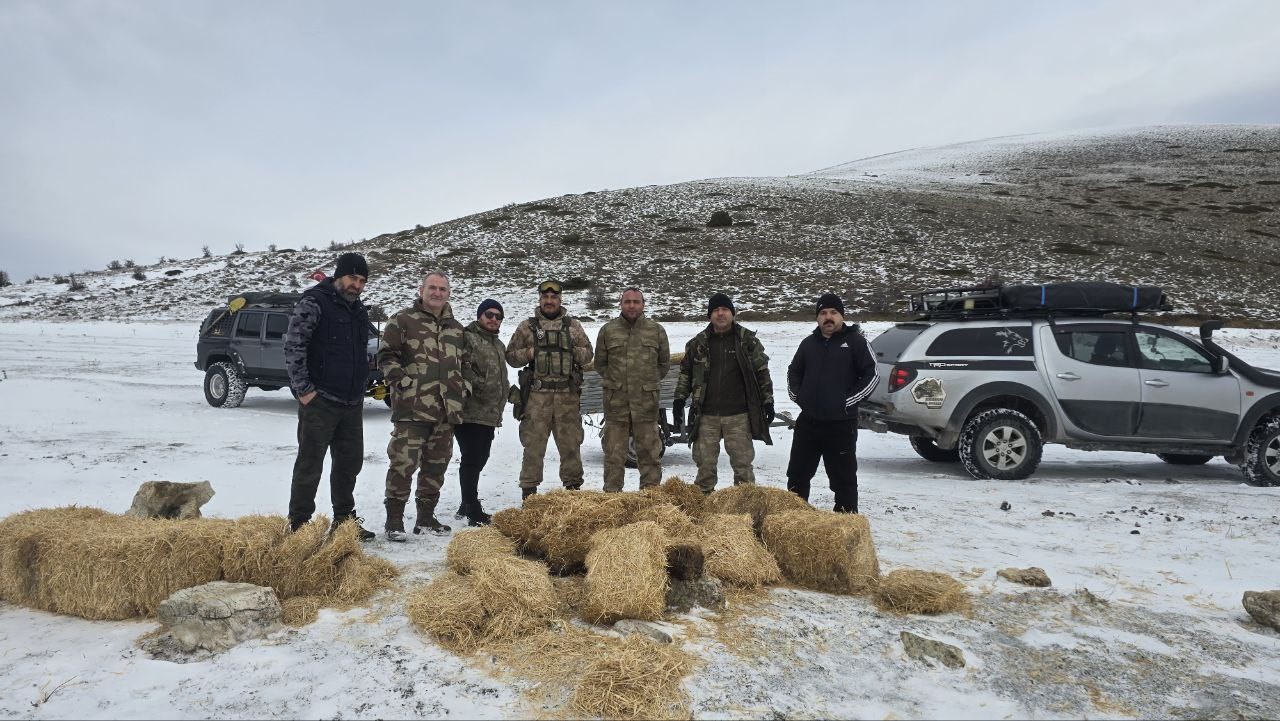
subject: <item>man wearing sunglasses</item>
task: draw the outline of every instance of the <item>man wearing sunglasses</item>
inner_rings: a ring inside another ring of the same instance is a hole
[[[459,475],[462,504],[456,517],[465,517],[469,526],[488,525],[491,516],[483,510],[478,494],[479,477],[489,458],[496,430],[501,424],[508,394],[509,381],[505,357],[505,347],[498,335],[504,316],[502,305],[494,299],[486,299],[477,308],[477,319],[465,328],[465,340],[472,362],[463,368],[464,375],[471,384],[472,394],[466,401],[461,413],[462,423],[454,427],[454,435],[461,452]]]
[[[524,499],[534,494],[542,481],[546,445],[549,436],[554,436],[560,458],[560,480],[565,489],[578,490],[584,482],[580,448],[584,438],[581,416],[581,386],[583,369],[590,365],[593,358],[591,343],[580,322],[570,316],[561,303],[561,283],[549,279],[538,286],[539,302],[534,315],[518,326],[506,348],[506,361],[511,367],[521,368],[521,386],[527,383],[530,389],[520,417],[519,435],[524,449],[519,481]]]

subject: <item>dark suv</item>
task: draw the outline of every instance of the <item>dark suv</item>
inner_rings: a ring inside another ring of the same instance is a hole
[[[212,310],[201,324],[197,346],[196,368],[205,372],[204,392],[207,402],[214,407],[234,408],[241,404],[249,386],[272,392],[290,384],[284,361],[284,339],[294,305],[302,298],[301,294],[273,293],[245,293],[230,298],[226,306]],[[368,358],[370,373],[365,395],[385,400],[386,392],[381,373],[375,365],[379,331],[371,325]]]
[[[1138,313],[1170,309],[1159,289],[1099,283],[1061,283],[1045,285],[950,289],[924,292],[911,297],[911,307],[922,314],[917,321],[898,324],[872,341],[881,383],[859,407],[862,428],[906,434],[919,455],[935,462],[958,462],[975,478],[1022,479],[1035,472],[1044,443],[1057,443],[1082,450],[1119,450],[1151,453],[1171,464],[1202,464],[1219,455],[1241,467],[1246,483],[1259,486],[1280,486],[1280,374],[1248,365],[1215,344],[1210,337],[1221,321],[1203,323],[1199,339],[1145,320]]]

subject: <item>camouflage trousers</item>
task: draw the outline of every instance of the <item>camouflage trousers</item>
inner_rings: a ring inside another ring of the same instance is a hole
[[[692,455],[697,467],[696,485],[705,493],[712,493],[717,483],[717,468],[722,438],[732,468],[734,485],[754,483],[755,479],[752,465],[755,454],[748,416],[744,413],[730,416],[701,416],[698,423],[697,436],[692,445]]]
[[[621,492],[624,486],[625,463],[629,440],[634,438],[637,464],[640,474],[640,489],[658,485],[661,480],[662,469],[659,459],[661,455],[662,443],[658,429],[657,421],[651,420],[638,421],[628,417],[621,419],[605,417],[602,442],[604,457],[604,492]]]
[[[398,421],[394,425],[387,451],[390,463],[386,479],[386,498],[408,502],[410,496],[415,470],[418,475],[416,500],[434,503],[438,501],[446,470],[453,452],[453,427],[447,423],[431,423],[408,421]]]
[[[524,450],[518,484],[523,488],[537,488],[543,480],[543,469],[548,438],[553,435],[560,458],[559,478],[565,488],[580,488],[583,481],[583,469],[581,457],[581,447],[584,437],[581,415],[581,398],[579,393],[565,392],[533,391],[529,396],[524,415],[519,426],[519,437]]]

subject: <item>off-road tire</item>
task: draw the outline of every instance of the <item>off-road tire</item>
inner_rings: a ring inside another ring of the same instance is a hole
[[[218,362],[208,367],[203,386],[206,400],[211,406],[223,408],[237,408],[243,401],[247,388],[244,378],[235,364],[228,362]]]
[[[934,440],[926,437],[916,436],[910,436],[910,443],[915,452],[924,459],[932,462],[945,463],[953,463],[960,461],[960,454],[958,449],[945,449],[939,448]]]
[[[638,468],[638,461],[633,437],[629,437],[624,462],[625,468]],[[668,439],[670,435],[668,431],[659,422],[658,427],[658,432],[660,441],[659,454],[659,458],[664,457]]]
[[[957,447],[961,464],[974,479],[1019,480],[1029,477],[1040,464],[1043,446],[1041,433],[1031,419],[1023,413],[1007,408],[995,408],[979,412],[967,420],[962,428]]]
[[[1157,453],[1156,456],[1161,460],[1169,464],[1176,465],[1202,465],[1208,463],[1214,456],[1210,455],[1194,454],[1168,453]]]
[[[1260,422],[1251,435],[1246,445],[1246,459],[1240,465],[1245,481],[1248,485],[1261,487],[1272,486],[1280,486],[1280,417],[1272,417]]]

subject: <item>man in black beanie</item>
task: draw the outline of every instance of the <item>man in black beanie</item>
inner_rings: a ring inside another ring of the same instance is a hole
[[[354,495],[355,480],[363,465],[363,432],[362,413],[368,374],[367,346],[371,329],[367,309],[359,299],[368,278],[368,265],[362,254],[344,253],[337,260],[334,274],[306,291],[294,308],[284,342],[285,360],[292,392],[298,400],[298,452],[294,466],[289,506],[289,530],[296,530],[309,520],[316,509],[315,499],[327,452],[332,456],[330,487],[333,515],[331,531],[348,519],[356,524],[361,541],[371,540],[376,536],[362,527],[356,513]]]
[[[708,326],[686,344],[672,408],[676,429],[682,427],[685,407],[689,400],[688,435],[697,469],[695,484],[707,495],[715,489],[721,440],[729,458],[734,484],[754,483],[754,439],[771,444],[768,428],[774,417],[773,387],[766,353],[756,334],[736,322],[736,310],[730,296],[717,292],[708,301]]]
[[[836,294],[826,292],[816,304],[818,327],[802,341],[788,369],[788,391],[790,398],[800,406],[801,413],[796,422],[787,473],[788,488],[808,502],[811,481],[816,472],[819,460],[823,461],[835,499],[834,512],[858,513],[856,442],[857,436],[857,404],[871,393],[877,383],[875,355],[858,325],[844,323],[844,304]]]

